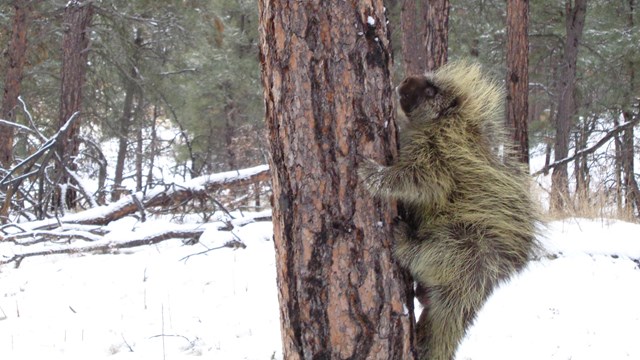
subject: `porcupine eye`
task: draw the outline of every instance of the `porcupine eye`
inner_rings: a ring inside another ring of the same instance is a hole
[[[438,92],[438,88],[424,76],[418,77],[407,77],[397,88],[401,108],[406,114],[410,113],[426,100],[435,97]]]

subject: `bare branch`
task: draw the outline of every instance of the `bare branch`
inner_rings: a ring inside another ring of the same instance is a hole
[[[269,177],[269,166],[263,165],[251,168],[198,177],[182,183],[172,185],[165,188],[157,188],[147,192],[136,192],[135,196],[142,204],[145,209],[158,206],[165,207],[188,200],[194,197],[205,195],[221,188],[228,188],[250,184],[259,181],[266,181]],[[136,212],[139,208],[131,196],[125,197],[118,201],[109,205],[89,209],[80,213],[68,215],[60,219],[62,223],[69,223],[91,225],[103,225]],[[49,219],[32,223],[37,228],[47,229],[58,225]]]
[[[551,169],[556,167],[570,162],[574,160],[578,157],[590,154],[595,152],[599,148],[605,144],[613,137],[620,132],[634,126],[640,122],[640,117],[636,116],[633,120],[627,122],[619,125],[615,127],[604,135],[597,143],[589,147],[576,152],[574,155],[556,161],[546,166],[531,175],[535,177],[547,172]]]
[[[156,244],[163,241],[171,239],[198,238],[204,232],[205,228],[194,229],[170,230],[147,236],[141,238],[124,241],[116,241],[102,242],[98,244],[94,244],[81,246],[52,248],[45,250],[21,253],[0,261],[0,265],[8,264],[14,262],[16,263],[16,267],[19,267],[20,263],[26,258],[30,257],[60,254],[72,254],[98,252],[109,252],[115,249],[129,248],[147,245]]]
[[[31,134],[35,133],[33,130],[28,127],[25,126],[17,123],[2,119],[0,119],[0,124],[7,126],[10,126],[26,132],[33,133]]]

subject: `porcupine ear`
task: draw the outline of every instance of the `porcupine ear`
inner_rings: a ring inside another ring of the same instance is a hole
[[[405,114],[409,114],[425,101],[434,98],[438,93],[439,89],[430,81],[424,76],[411,76],[413,77],[408,77],[397,87],[397,91],[399,98],[401,108]]]

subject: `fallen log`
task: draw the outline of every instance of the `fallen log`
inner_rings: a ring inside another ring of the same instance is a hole
[[[114,203],[108,205],[96,207],[74,214],[70,214],[57,219],[48,219],[29,223],[31,229],[53,229],[62,224],[105,225],[113,221],[135,213],[143,209],[155,207],[166,207],[173,204],[179,204],[189,199],[206,195],[219,189],[241,187],[261,181],[269,181],[269,169],[267,165],[262,165],[256,167],[198,177],[181,183],[177,183],[155,188],[146,192],[137,192],[125,197]]]

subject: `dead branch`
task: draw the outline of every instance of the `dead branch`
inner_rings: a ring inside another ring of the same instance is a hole
[[[18,233],[3,237],[3,241],[11,242],[15,244],[15,245],[26,246],[48,241],[55,242],[59,242],[63,241],[70,242],[74,240],[95,241],[102,239],[102,237],[86,231],[42,231],[38,230],[38,231]],[[22,239],[29,239],[31,240],[19,241]]]
[[[633,120],[627,122],[619,125],[615,127],[604,135],[598,142],[590,147],[578,151],[573,155],[557,161],[544,167],[531,175],[535,177],[547,172],[551,169],[568,163],[572,161],[581,156],[588,155],[595,152],[599,148],[605,144],[613,137],[620,132],[634,126],[640,122],[640,117],[636,116]]]
[[[123,198],[116,202],[108,205],[89,209],[80,213],[68,215],[58,219],[63,223],[91,225],[105,225],[113,221],[134,213],[140,210],[140,206],[135,203],[137,199],[145,210],[154,207],[166,207],[184,202],[193,198],[206,195],[222,188],[231,188],[245,186],[254,182],[269,180],[269,167],[264,165],[251,168],[198,177],[182,183],[169,185],[164,188],[157,188],[147,192],[139,192]],[[57,222],[49,219],[34,223],[34,229],[50,229],[58,226]]]
[[[185,243],[192,244],[196,243],[207,227],[195,223],[193,227],[177,226],[173,229],[140,235],[140,237],[123,240],[109,240],[102,237],[105,233],[96,234],[96,230],[104,230],[84,225],[65,230],[47,231],[36,230],[32,231],[25,231],[21,228],[22,232],[5,236],[2,240],[13,243],[18,246],[28,246],[49,241],[54,242],[62,241],[67,243],[54,248],[20,253],[0,259],[0,265],[15,263],[16,268],[20,266],[22,260],[29,257],[64,254],[107,253],[119,249],[155,244],[172,239],[196,239]],[[246,218],[235,219],[228,222],[219,222],[212,226],[219,231],[230,231],[237,227],[241,227],[257,221],[271,221],[270,211],[265,211]],[[218,247],[208,248],[204,251],[186,256],[180,260],[186,260],[192,256],[198,255],[222,248],[247,248],[243,241],[232,233],[235,238]],[[91,243],[80,245],[71,245],[71,241],[83,240]],[[30,239],[25,241],[19,241],[22,239]]]
[[[63,247],[17,254],[5,260],[0,260],[0,265],[3,265],[15,262],[17,268],[24,259],[29,257],[62,254],[75,254],[101,252],[110,252],[116,249],[129,248],[145,245],[149,245],[156,244],[165,240],[174,239],[197,238],[204,232],[204,228],[187,230],[170,230],[141,238],[124,241],[117,241],[103,242],[99,244],[94,244],[79,246],[67,247]]]

